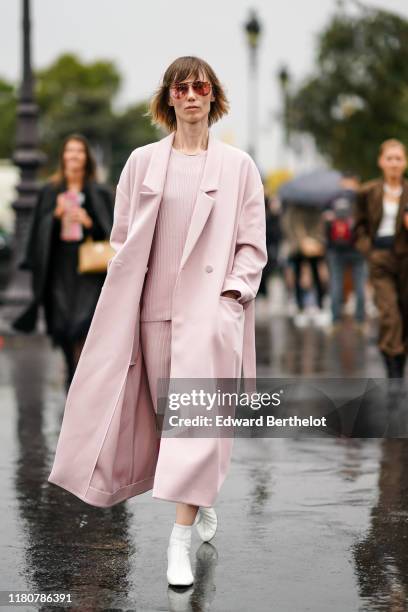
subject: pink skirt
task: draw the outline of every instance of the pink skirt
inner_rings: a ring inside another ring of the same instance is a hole
[[[197,438],[161,436],[160,445],[153,486],[152,497],[168,501],[185,503],[205,507],[213,506],[218,492],[228,472],[234,439],[215,437]],[[171,320],[165,321],[149,321],[141,322],[141,346],[151,395],[156,415],[158,406],[158,389],[157,382],[159,378],[169,378],[171,362]]]

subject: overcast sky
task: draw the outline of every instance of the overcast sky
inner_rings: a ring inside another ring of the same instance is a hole
[[[295,80],[300,80],[313,69],[316,36],[335,10],[337,0],[258,0],[251,3],[246,0],[202,0],[198,2],[183,0],[154,0],[150,2],[135,0],[32,0],[32,41],[33,63],[36,68],[44,68],[63,52],[76,52],[85,62],[105,58],[115,62],[123,77],[123,87],[117,102],[118,106],[136,102],[151,95],[168,64],[180,55],[199,55],[210,63],[225,86],[231,103],[230,115],[212,128],[218,136],[246,149],[248,138],[248,55],[243,25],[252,6],[257,10],[263,28],[259,51],[259,75],[260,79],[259,100],[260,136],[258,160],[263,170],[280,164],[280,133],[274,116],[281,106],[275,74],[282,63],[286,64]],[[21,42],[19,37],[21,1],[13,0],[1,0],[0,38],[2,47],[0,55],[0,75],[14,81],[19,78],[21,55]],[[370,0],[369,5],[392,10],[408,19],[408,0]]]

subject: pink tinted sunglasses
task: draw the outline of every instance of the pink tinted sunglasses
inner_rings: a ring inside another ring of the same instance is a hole
[[[211,89],[211,83],[204,81],[197,80],[190,83],[184,82],[176,83],[170,86],[170,90],[174,98],[181,99],[185,97],[188,93],[190,84],[192,85],[193,91],[197,94],[201,96],[206,96],[210,93]]]

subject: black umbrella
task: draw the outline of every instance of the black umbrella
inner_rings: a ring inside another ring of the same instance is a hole
[[[322,208],[326,206],[338,193],[341,188],[340,181],[342,174],[336,171],[324,169],[320,169],[312,172],[302,174],[295,178],[283,184],[279,190],[279,196],[282,202],[287,205],[291,205],[312,206]]]

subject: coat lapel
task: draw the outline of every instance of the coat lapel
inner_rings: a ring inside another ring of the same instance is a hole
[[[383,213],[383,182],[381,179],[376,186],[373,196],[373,203],[372,220],[374,229],[374,233],[376,232],[380,223]]]
[[[209,132],[208,148],[207,157],[194,208],[182,256],[181,267],[185,264],[203,230],[215,202],[215,196],[219,185],[222,157],[222,147],[218,140]],[[174,139],[175,132],[172,133],[158,142],[153,151],[140,193],[139,215],[145,207],[159,207],[163,194],[170,155]]]
[[[207,156],[202,178],[200,184],[196,201],[194,207],[180,265],[181,269],[190,255],[202,232],[212,209],[215,203],[215,199],[219,184],[222,158],[222,148],[219,142],[210,132],[209,136]]]
[[[396,224],[396,232],[398,232],[402,229],[403,225],[403,220],[405,207],[408,205],[408,181],[404,180],[403,183],[403,188],[399,203],[399,207],[397,215]]]
[[[376,186],[373,196],[373,223],[374,229],[376,232],[382,219],[383,211],[384,185],[384,181],[380,180]],[[404,180],[403,183],[403,190],[401,196],[400,195],[399,207],[396,220],[396,232],[398,232],[402,229],[404,211],[405,207],[408,203],[408,181]]]
[[[141,188],[139,195],[139,207],[137,211],[137,217],[143,219],[145,214],[148,216],[156,207],[158,212],[158,209],[162,198],[167,170],[170,155],[174,136],[174,132],[166,136],[153,145],[153,149],[149,164]],[[156,220],[156,215],[153,216]]]

